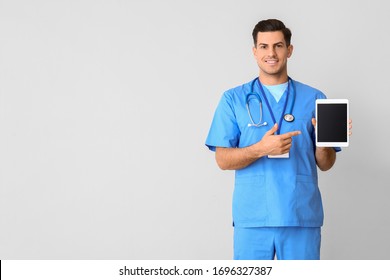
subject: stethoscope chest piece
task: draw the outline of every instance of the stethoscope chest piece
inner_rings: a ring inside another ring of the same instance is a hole
[[[296,119],[295,118],[292,114],[285,114],[284,116],[284,120],[288,122],[292,122]]]

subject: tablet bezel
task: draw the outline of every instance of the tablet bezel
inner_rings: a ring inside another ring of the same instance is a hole
[[[316,127],[316,131],[318,131],[318,105],[323,104],[346,104],[347,106],[347,121],[345,125],[346,125],[347,137],[347,141],[345,142],[319,142],[318,139],[318,135],[316,132],[316,146],[319,147],[348,147],[349,145],[349,135],[348,130],[349,130],[348,126],[349,114],[349,100],[347,99],[318,99],[317,98],[315,107]]]

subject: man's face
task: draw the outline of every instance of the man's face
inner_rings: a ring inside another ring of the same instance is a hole
[[[257,45],[253,49],[253,53],[258,65],[260,69],[265,75],[272,76],[276,76],[287,75],[287,59],[291,56],[293,49],[293,45],[287,46],[282,31],[276,31],[274,32],[259,32],[257,35]]]

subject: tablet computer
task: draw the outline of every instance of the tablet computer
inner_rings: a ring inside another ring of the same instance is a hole
[[[349,112],[349,103],[347,99],[316,99],[316,146],[321,147],[349,147],[349,136],[348,134],[349,130],[348,126]]]

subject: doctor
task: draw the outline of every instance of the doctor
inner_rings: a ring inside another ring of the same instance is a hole
[[[321,226],[323,225],[323,212],[321,196],[318,186],[317,166],[322,171],[329,170],[335,164],[337,148],[323,148],[315,147],[315,100],[327,98],[321,91],[289,78],[287,71],[287,61],[293,53],[293,47],[290,43],[291,31],[278,19],[261,20],[255,27],[252,34],[254,42],[253,53],[259,68],[259,76],[247,83],[228,90],[223,94],[216,110],[206,142],[209,149],[216,152],[216,160],[219,167],[224,170],[235,170],[235,186],[233,196],[234,252],[234,259],[320,259]]]

